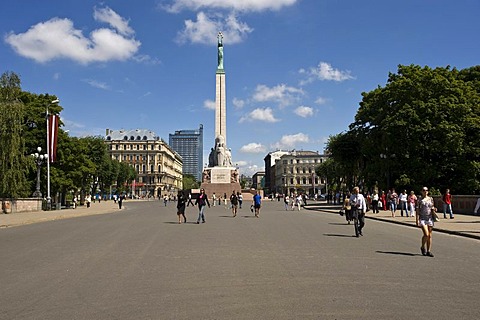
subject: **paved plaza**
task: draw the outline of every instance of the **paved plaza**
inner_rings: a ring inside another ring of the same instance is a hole
[[[433,245],[434,259],[420,255],[420,230],[411,226],[408,218],[389,218],[382,213],[367,220],[363,238],[355,238],[353,227],[337,214],[339,208],[316,202],[301,211],[285,211],[282,202],[265,201],[259,218],[254,217],[247,202],[235,219],[223,205],[206,209],[206,224],[196,224],[197,210],[191,206],[187,208],[187,224],[178,224],[173,202],[165,207],[161,201],[126,201],[122,210],[109,200],[83,209],[0,215],[0,268],[0,293],[4,298],[0,308],[0,319],[419,319],[479,319],[480,313],[477,303],[480,292],[478,284],[480,267],[479,242],[473,236],[479,235],[480,217],[457,215],[455,219],[436,223],[446,232],[435,232]]]

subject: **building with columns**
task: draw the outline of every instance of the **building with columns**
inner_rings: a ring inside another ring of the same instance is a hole
[[[132,130],[114,130],[106,129],[105,141],[110,157],[121,162],[125,162],[134,167],[138,175],[138,179],[132,186],[132,192],[135,196],[142,197],[152,196],[157,197],[165,195],[176,195],[178,191],[183,188],[182,182],[183,178],[182,169],[183,166],[182,157],[176,152],[162,139],[153,132],[149,130],[140,129]]]
[[[315,151],[296,151],[294,150],[282,155],[276,159],[273,170],[274,172],[274,183],[271,188],[271,192],[287,194],[305,193],[309,195],[318,194],[323,189],[325,189],[325,180],[315,174],[315,168],[329,157],[325,155],[322,155]]]

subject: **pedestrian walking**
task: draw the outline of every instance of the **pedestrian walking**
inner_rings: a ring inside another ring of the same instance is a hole
[[[118,201],[119,209],[122,209],[123,200],[125,199],[125,195],[121,194],[123,195],[121,195],[118,197]]]
[[[392,217],[395,217],[396,209],[397,211],[398,198],[398,194],[396,193],[394,188],[392,188],[388,195],[389,203],[389,205]]]
[[[194,206],[194,203],[192,201],[192,196],[190,192],[188,196],[188,201],[186,206],[188,207],[191,203],[192,206]]]
[[[422,197],[418,201],[416,219],[416,225],[420,227],[423,233],[421,245],[420,249],[423,256],[427,256],[432,257],[434,256],[431,251],[432,243],[432,235],[434,223],[433,218],[433,213],[437,210],[434,206],[434,202],[433,198],[429,195],[427,187],[423,187],[422,192]]]
[[[187,221],[185,214],[186,204],[186,199],[184,193],[181,191],[178,192],[177,203],[177,209],[178,223],[181,224],[182,222],[182,216],[183,218],[183,222],[186,223]]]
[[[168,200],[168,196],[165,194],[163,198],[164,206],[167,206]]]
[[[408,217],[407,200],[408,200],[407,191],[405,190],[403,190],[399,196],[399,204],[401,212],[401,216],[403,217],[403,214],[405,210],[405,216]]]
[[[216,204],[216,196],[215,191],[212,196],[212,204],[215,208]]]
[[[195,202],[195,205],[198,205],[199,213],[197,220],[197,224],[199,224],[201,220],[203,224],[205,221],[206,223],[204,211],[207,204],[210,209],[210,204],[208,198],[209,197],[205,194],[205,190],[202,188],[200,191],[200,193]]]
[[[410,217],[415,217],[415,212],[416,208],[417,198],[413,190],[412,190],[409,195],[407,200],[408,202],[408,208],[410,213]]]
[[[289,197],[286,193],[284,196],[284,204],[286,212],[288,210],[289,202]]]
[[[442,197],[443,207],[443,215],[445,220],[447,218],[446,215],[448,212],[450,216],[450,219],[454,219],[454,216],[452,208],[452,197],[449,189],[446,189],[445,193]]]
[[[383,208],[384,211],[388,210],[387,205],[387,198],[385,193],[386,192],[382,190],[382,193],[380,197],[382,205],[381,208]],[[380,205],[379,206],[380,208]]]
[[[380,201],[379,195],[377,190],[375,190],[372,199],[372,210],[374,214],[378,214],[379,212],[378,207],[379,209],[379,199]]]
[[[359,191],[359,187],[355,187],[350,198],[350,202],[355,230],[355,237],[363,236],[362,230],[363,230],[365,223],[365,218],[364,220],[366,209],[366,202],[364,197]]]
[[[239,209],[242,209],[243,197],[243,195],[239,192],[237,192],[237,194],[239,205]]]
[[[299,212],[302,206],[302,196],[300,193],[295,199],[295,203],[297,206]]]
[[[261,197],[259,193],[259,191],[257,191],[255,195],[253,197],[253,205],[255,213],[255,217],[259,218],[259,216],[261,205]]]
[[[238,197],[234,190],[232,193],[230,197],[230,201],[232,212],[233,217],[236,217],[238,208]]]
[[[352,211],[351,209],[350,200],[349,196],[345,198],[343,206],[343,209],[347,223],[350,224],[351,224],[351,221],[353,221]]]
[[[92,198],[90,194],[87,194],[86,198],[84,199],[86,200],[87,208],[90,208],[92,200]]]

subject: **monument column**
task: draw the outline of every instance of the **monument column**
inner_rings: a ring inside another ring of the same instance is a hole
[[[218,41],[218,64],[216,74],[216,85],[215,108],[215,137],[223,136],[225,145],[227,145],[226,126],[226,92],[225,73],[223,63],[223,36],[221,32],[219,32],[217,37]]]
[[[237,168],[233,166],[232,159],[231,149],[229,149],[226,142],[227,135],[226,118],[226,89],[224,63],[223,40],[223,36],[220,31],[217,36],[218,43],[217,50],[218,63],[216,72],[215,113],[215,146],[211,150],[209,158],[209,166],[204,169],[201,187],[205,189],[207,195],[211,196],[214,192],[218,198],[225,194],[230,195],[232,191],[241,192],[241,187],[239,181],[239,173]]]

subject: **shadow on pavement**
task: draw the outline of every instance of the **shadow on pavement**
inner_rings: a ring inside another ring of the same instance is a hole
[[[335,237],[356,237],[355,235],[351,235],[339,234],[324,234],[324,236]]]
[[[376,251],[376,253],[386,254],[395,255],[412,256],[422,256],[421,254],[417,254],[402,252],[386,251]]]

